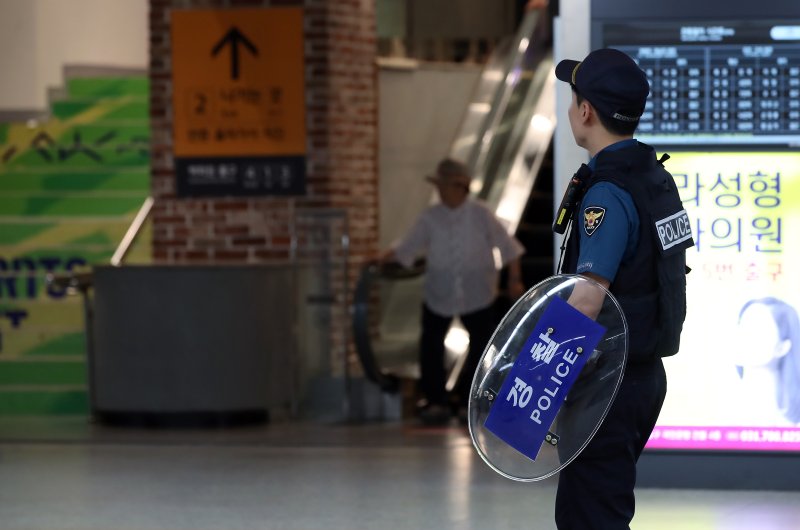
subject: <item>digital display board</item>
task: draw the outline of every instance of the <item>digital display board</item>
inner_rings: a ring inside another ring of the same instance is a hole
[[[622,50],[635,59],[647,74],[651,84],[651,93],[637,133],[641,140],[655,145],[690,145],[695,144],[800,146],[800,20],[794,25],[781,21],[729,22],[719,23],[682,23],[646,22],[603,25],[603,38],[605,45]]]
[[[687,251],[688,311],[679,354],[666,360],[669,390],[658,424],[647,446],[653,449],[736,451],[800,451],[800,249],[797,235],[800,225],[800,20],[787,20],[671,21],[662,19],[593,21],[593,45],[617,48],[631,55],[648,75],[652,90],[636,138],[672,156],[664,165],[673,175],[691,219],[696,247]]]

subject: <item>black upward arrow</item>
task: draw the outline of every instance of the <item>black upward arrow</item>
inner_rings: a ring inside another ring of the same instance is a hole
[[[231,53],[231,78],[235,80],[239,78],[239,44],[241,44],[253,54],[251,55],[258,56],[258,50],[255,46],[246,36],[241,33],[237,27],[233,26],[214,47],[211,53],[212,57],[216,56],[226,45],[230,45]]]

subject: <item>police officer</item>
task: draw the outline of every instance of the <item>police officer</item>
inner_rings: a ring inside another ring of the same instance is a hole
[[[663,167],[653,148],[632,138],[650,93],[646,76],[631,58],[615,49],[600,49],[589,54],[583,61],[563,60],[556,66],[556,77],[572,87],[572,101],[567,115],[576,143],[588,151],[592,159],[579,173],[585,178],[580,185],[585,194],[575,203],[561,272],[587,275],[608,289],[620,302],[628,324],[629,355],[623,380],[611,409],[595,437],[575,461],[560,472],[554,516],[559,530],[628,529],[634,514],[634,491],[637,461],[655,425],[666,394],[666,376],[661,358],[676,353],[685,313],[685,249],[693,245],[688,219],[672,177]],[[597,316],[604,295],[599,289],[574,293],[569,302],[588,315]]]

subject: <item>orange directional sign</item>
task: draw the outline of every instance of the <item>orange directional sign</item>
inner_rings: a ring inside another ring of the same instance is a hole
[[[177,10],[171,13],[173,96],[173,138],[179,194],[186,195],[296,194],[304,192],[306,137],[304,87],[303,11],[299,8],[271,8],[267,9]]]

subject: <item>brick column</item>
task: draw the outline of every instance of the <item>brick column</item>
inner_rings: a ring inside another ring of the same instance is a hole
[[[292,263],[306,248],[303,243],[314,240],[314,234],[303,234],[304,224],[293,224],[298,213],[340,209],[346,212],[350,238],[349,266],[351,287],[362,262],[376,250],[378,238],[376,47],[375,0],[150,0],[150,62],[152,138],[153,259],[156,264],[223,264]],[[297,197],[259,197],[177,198],[172,143],[172,85],[170,31],[170,13],[176,9],[235,9],[244,8],[304,7],[307,144],[307,195]],[[345,278],[340,277],[326,278],[327,283],[340,286]],[[308,249],[308,259],[313,259],[313,249]]]

